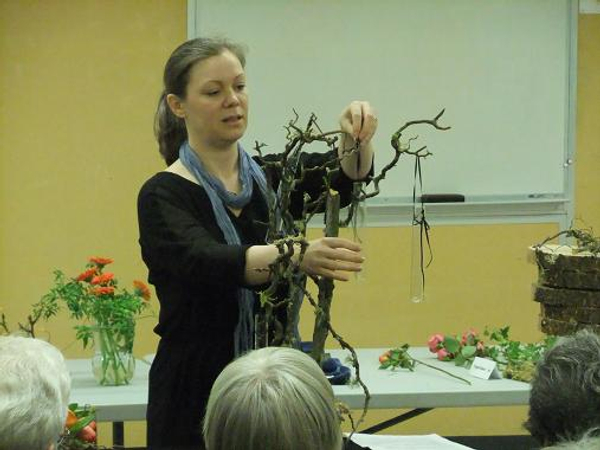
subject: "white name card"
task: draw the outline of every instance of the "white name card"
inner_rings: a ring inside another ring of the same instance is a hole
[[[497,367],[496,362],[490,359],[475,357],[473,362],[469,371],[470,375],[481,379],[498,379],[503,377]]]

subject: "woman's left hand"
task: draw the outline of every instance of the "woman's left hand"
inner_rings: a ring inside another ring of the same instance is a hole
[[[339,120],[340,128],[355,140],[358,140],[362,146],[366,146],[371,140],[377,128],[377,116],[372,106],[366,101],[352,101],[342,112]]]

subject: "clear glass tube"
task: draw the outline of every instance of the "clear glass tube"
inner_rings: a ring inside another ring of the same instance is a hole
[[[423,210],[421,209],[415,212],[415,219],[412,226],[411,258],[410,281],[410,289],[409,298],[412,303],[420,303],[425,299],[424,286],[424,280],[422,270],[423,263],[422,258],[421,226],[421,222],[423,218]]]
[[[364,236],[364,233],[366,221],[366,201],[362,201],[358,202],[352,219],[353,241],[362,245],[364,242],[360,235]],[[360,281],[366,281],[366,265],[363,263],[361,272],[354,272],[355,280]],[[362,192],[363,186],[363,182],[355,182],[353,195],[358,197]],[[365,249],[363,245],[362,252],[362,256],[366,258]]]

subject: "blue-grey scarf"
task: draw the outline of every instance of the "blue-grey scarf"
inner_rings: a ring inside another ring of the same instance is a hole
[[[238,143],[239,167],[239,177],[243,191],[237,194],[227,191],[222,182],[208,172],[187,141],[180,146],[179,157],[183,164],[204,188],[210,200],[215,217],[227,243],[231,245],[241,245],[241,240],[225,208],[241,209],[249,203],[252,197],[254,181],[258,185],[265,199],[268,200],[266,178],[260,167],[244,150]],[[254,295],[251,290],[244,288],[238,288],[238,297],[239,318],[234,337],[235,345],[235,356],[240,355],[252,349],[254,340]]]

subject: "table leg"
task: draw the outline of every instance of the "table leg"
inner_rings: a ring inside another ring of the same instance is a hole
[[[427,412],[434,408],[417,408],[408,412],[383,422],[361,431],[358,433],[370,434],[374,434],[390,427],[397,424],[415,417]]]
[[[122,422],[113,422],[112,429],[113,427],[113,447],[118,448],[123,448],[124,446],[124,423]]]

